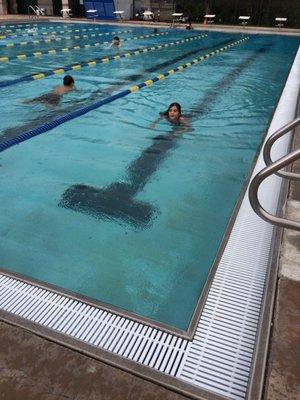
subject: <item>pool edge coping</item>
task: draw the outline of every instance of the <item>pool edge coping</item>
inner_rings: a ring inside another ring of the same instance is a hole
[[[272,323],[275,310],[275,304],[277,292],[278,274],[280,263],[282,242],[285,229],[280,227],[274,227],[273,237],[270,252],[268,273],[266,279],[265,299],[263,303],[260,321],[257,332],[256,344],[254,349],[252,365],[249,382],[247,395],[245,400],[259,399],[263,396],[266,377],[264,373],[266,369],[271,338]],[[285,213],[290,191],[290,184],[291,180],[287,179],[282,179],[281,193],[278,204],[277,212],[279,216]],[[294,111],[295,119],[300,113],[300,83]],[[291,136],[290,145],[290,151],[294,148],[295,127]],[[300,45],[297,51],[300,52]]]

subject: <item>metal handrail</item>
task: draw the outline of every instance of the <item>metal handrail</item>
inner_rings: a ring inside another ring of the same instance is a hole
[[[33,19],[36,15],[36,17],[40,16],[37,14],[37,11],[34,6],[29,5],[28,8],[28,14],[30,19],[31,13],[30,15],[30,10],[34,11],[33,12],[32,17],[33,15]]]
[[[35,7],[36,13],[37,15],[42,16],[44,15],[44,11],[45,9],[40,7],[36,5]]]
[[[35,8],[33,6],[29,5],[28,8],[28,13],[29,15],[29,11],[31,10],[35,13],[33,14],[36,14]]]
[[[271,149],[274,143],[281,137],[299,125],[300,125],[300,117],[299,117],[294,120],[281,128],[271,135],[265,144],[263,150],[263,154],[264,160],[267,166],[272,164],[273,162],[271,158]],[[276,174],[281,177],[296,180],[300,180],[300,174],[298,173],[283,171],[278,171]]]
[[[36,5],[35,6],[29,5],[28,8],[28,13],[30,17],[30,10],[32,10],[34,14],[32,15],[35,15],[37,17],[44,15],[44,13],[43,9]]]
[[[266,167],[257,174],[253,179],[249,187],[249,197],[250,203],[253,209],[260,217],[266,221],[275,225],[294,230],[300,231],[300,222],[290,220],[275,216],[267,212],[261,205],[258,199],[258,190],[261,183],[268,177],[274,173],[278,172],[279,170],[297,160],[300,159],[300,148],[283,157]]]

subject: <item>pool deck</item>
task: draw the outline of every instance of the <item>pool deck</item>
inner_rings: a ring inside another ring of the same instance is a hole
[[[300,388],[300,298],[300,233],[292,230],[285,230],[282,244],[281,253],[280,267],[277,286],[277,297],[274,314],[273,323],[273,329],[269,354],[265,394],[265,400],[295,400],[299,398]],[[300,212],[300,184],[295,181],[291,184],[290,191],[290,196],[287,205],[286,217],[290,219],[299,220]],[[300,127],[296,133],[295,148],[300,148]],[[300,173],[300,160],[293,168],[294,172]]]
[[[154,22],[135,20],[111,21],[98,21],[94,22],[93,20],[84,18],[66,18],[45,16],[37,19],[28,18],[28,15],[17,15],[0,15],[0,23],[16,21],[17,22],[44,22],[49,20],[64,23],[92,23],[101,24],[105,23],[130,26],[140,26],[154,28],[166,28],[170,27],[170,22]],[[202,30],[207,30],[227,32],[244,32],[256,34],[258,33],[263,34],[297,35],[300,35],[300,29],[293,28],[261,27],[248,25],[244,26],[240,25],[224,25],[215,23],[213,24],[195,24],[197,23],[193,24],[192,23],[193,29]],[[185,24],[176,24],[175,29],[185,29]]]
[[[184,400],[190,398],[178,394],[168,389],[111,366],[45,339],[23,329],[1,322],[0,323],[0,398],[7,400],[88,400],[97,400],[101,399],[110,400],[137,400],[141,399],[148,400]]]
[[[144,399],[181,400],[193,398],[179,394],[172,390],[105,363],[83,354],[76,350],[63,346],[20,327],[0,321],[0,399],[11,400],[64,400],[94,400],[105,399],[109,400]],[[299,347],[300,337],[300,300],[299,296],[300,288],[300,234],[292,231],[286,230],[283,237],[275,307],[266,378],[264,400],[296,400],[300,389],[300,351]],[[200,29],[205,29],[229,31],[250,31],[254,33],[269,33],[292,34],[300,35],[300,30],[271,28],[214,26],[201,25]],[[299,220],[300,210],[300,183],[291,183],[290,194],[287,206],[287,216]],[[9,21],[24,21],[24,16],[0,16],[0,22]],[[300,148],[300,129],[298,129],[295,147]],[[300,162],[294,168],[300,173]],[[152,24],[148,26],[169,26],[162,24]],[[209,400],[208,395],[204,398]]]

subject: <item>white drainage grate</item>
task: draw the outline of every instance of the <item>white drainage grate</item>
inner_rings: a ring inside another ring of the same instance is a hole
[[[37,287],[0,274],[0,305],[2,309],[52,329],[106,350],[110,351],[168,374],[175,375],[187,345],[187,341],[175,336],[100,309],[70,298]]]
[[[267,264],[272,235],[272,227],[258,218],[250,208],[249,204],[243,204],[233,230],[212,284],[194,339],[189,345],[178,375],[182,379],[233,399],[241,399],[245,398],[259,319]],[[249,216],[245,222],[244,218],[247,206]],[[264,242],[264,247],[258,250],[258,244]]]

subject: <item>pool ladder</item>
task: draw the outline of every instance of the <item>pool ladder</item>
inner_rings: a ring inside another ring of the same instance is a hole
[[[258,190],[260,185],[265,179],[273,174],[275,174],[283,178],[291,180],[300,180],[300,174],[298,173],[283,170],[281,169],[300,159],[300,149],[295,150],[274,162],[271,160],[271,150],[273,145],[278,139],[286,134],[300,125],[300,116],[271,135],[265,144],[263,150],[263,155],[266,167],[259,172],[253,179],[249,188],[249,197],[250,203],[254,211],[264,220],[272,224],[286,228],[300,231],[300,222],[290,220],[273,215],[267,212],[261,205],[258,199]]]
[[[44,16],[45,14],[45,10],[36,5],[36,6],[29,5],[28,8],[28,16],[34,18],[39,18],[39,16]],[[31,11],[33,11],[33,14],[31,14]]]

